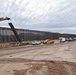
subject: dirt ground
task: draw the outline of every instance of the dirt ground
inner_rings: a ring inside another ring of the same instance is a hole
[[[53,61],[49,61],[51,62],[45,62],[44,64],[40,63],[41,64],[36,63],[38,64],[34,63],[33,63],[30,65],[31,67],[27,69],[19,70],[12,70],[14,71],[14,75],[76,75],[76,64],[75,63],[65,62]]]
[[[0,75],[76,75],[76,52],[74,48],[73,50],[71,49],[70,49],[72,45],[72,48],[73,48],[74,45],[75,47],[76,41],[74,41],[72,42],[59,43],[44,45],[30,45],[24,46],[14,47],[2,49],[0,49]]]

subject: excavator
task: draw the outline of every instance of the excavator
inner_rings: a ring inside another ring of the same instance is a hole
[[[21,40],[18,35],[18,33],[17,33],[15,28],[14,27],[12,23],[8,23],[12,30],[17,40],[17,41],[21,42]],[[4,17],[0,18],[0,21],[9,20],[11,19],[8,17],[2,18]]]
[[[22,42],[20,38],[19,37],[18,33],[17,33],[15,28],[14,27],[12,23],[8,23],[11,28],[11,29],[13,32],[18,42],[21,43]],[[10,18],[8,17],[2,18],[4,17],[0,18],[0,21],[10,20]]]

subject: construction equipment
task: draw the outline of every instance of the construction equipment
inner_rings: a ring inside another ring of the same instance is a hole
[[[16,38],[19,43],[21,43],[21,39],[19,38],[18,34],[15,29],[12,23],[8,23],[14,33]],[[19,46],[19,44],[14,43],[16,44],[2,44],[1,42],[0,47],[1,48],[3,48],[11,46]],[[3,18],[4,17],[0,18],[0,21],[9,20],[11,19],[9,17]]]
[[[17,40],[17,41],[21,42],[21,40],[18,35],[12,23],[8,23],[12,30],[15,35],[15,36]],[[0,21],[9,20],[11,19],[9,17],[3,18],[4,17],[0,18]]]
[[[9,17],[3,18],[4,17],[0,18],[0,21],[9,20],[11,19]]]
[[[43,44],[51,44],[55,42],[56,41],[49,39],[47,39],[43,41]]]

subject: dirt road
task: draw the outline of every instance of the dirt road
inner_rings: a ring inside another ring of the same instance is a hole
[[[14,47],[2,49],[0,49],[0,75],[76,75],[76,51],[74,50],[69,50],[69,46],[75,45],[76,44],[75,40],[74,42],[57,43],[56,44],[44,45],[32,45],[24,46]]]

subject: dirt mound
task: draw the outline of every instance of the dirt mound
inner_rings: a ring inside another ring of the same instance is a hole
[[[37,64],[39,63],[34,63],[28,64],[26,64],[32,66],[28,69],[18,70],[12,70],[14,71],[14,75],[76,75],[76,63],[68,62],[66,62],[62,61],[64,62],[60,61],[49,61],[51,62],[46,62],[43,64],[41,63]]]

